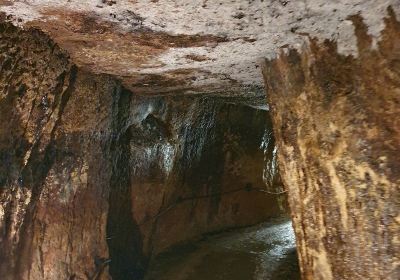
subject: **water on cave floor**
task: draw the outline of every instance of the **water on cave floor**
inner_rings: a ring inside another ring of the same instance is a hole
[[[153,262],[146,276],[146,280],[263,280],[267,279],[276,280],[295,280],[300,279],[299,270],[296,254],[295,239],[291,222],[286,220],[276,220],[264,224],[248,228],[235,230],[209,236],[203,240],[193,244],[174,249],[157,257]]]

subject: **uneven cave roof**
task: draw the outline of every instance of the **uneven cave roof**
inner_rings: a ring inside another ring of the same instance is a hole
[[[383,28],[383,18],[389,5],[400,15],[400,0],[218,0],[24,0],[8,1],[0,0],[0,12],[5,13],[7,19],[24,28],[35,27],[50,35],[59,45],[70,53],[72,59],[78,66],[96,73],[105,73],[114,75],[121,79],[124,85],[137,94],[198,93],[242,94],[261,95],[263,86],[260,64],[263,59],[275,57],[280,49],[288,47],[300,48],[309,36],[337,41],[340,53],[357,55],[356,44],[352,22],[347,18],[351,15],[360,14],[364,20],[372,37],[376,40]]]

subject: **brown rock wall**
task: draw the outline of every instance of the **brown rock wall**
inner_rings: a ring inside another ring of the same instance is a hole
[[[390,8],[385,22],[386,27],[376,48],[372,48],[372,41],[360,16],[351,16],[358,41],[358,57],[340,55],[334,42],[328,41],[322,42],[312,39],[308,47],[300,53],[294,50],[282,52],[279,58],[267,62],[264,68],[264,75],[278,149],[278,160],[283,181],[288,190],[289,201],[297,239],[299,258],[304,279],[400,279],[399,259],[400,203],[399,197],[400,175],[400,67],[400,24]]]
[[[0,130],[1,162],[1,187],[0,198],[1,204],[0,227],[0,273],[4,279],[85,279],[101,273],[101,262],[109,256],[105,240],[106,230],[108,190],[110,178],[109,137],[112,133],[112,118],[117,108],[113,107],[115,96],[108,94],[114,90],[118,96],[119,86],[115,81],[105,76],[94,76],[79,70],[68,62],[68,56],[41,33],[33,30],[26,32],[7,24],[1,24],[1,95],[0,116],[2,125]]]

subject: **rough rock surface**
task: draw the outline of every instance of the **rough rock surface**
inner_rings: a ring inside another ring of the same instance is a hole
[[[49,34],[63,48],[67,50],[76,64],[97,73],[106,73],[121,77],[125,87],[133,90],[137,93],[152,94],[186,92],[214,92],[263,96],[262,77],[260,69],[260,61],[265,57],[274,57],[281,46],[301,47],[304,41],[304,34],[338,41],[339,51],[346,54],[357,52],[353,27],[347,16],[361,13],[368,25],[370,33],[376,41],[383,26],[383,17],[386,9],[390,4],[396,11],[400,11],[400,0],[337,0],[333,1],[319,0],[221,0],[217,1],[199,0],[117,0],[113,1],[99,0],[0,0],[0,11],[5,12],[9,20],[26,27],[37,27]]]
[[[296,234],[303,279],[400,279],[400,273],[400,202],[399,198],[400,172],[400,24],[393,11],[389,9],[385,28],[376,49],[372,48],[372,39],[367,32],[367,27],[360,16],[351,17],[357,38],[358,58],[339,54],[336,43],[329,41],[321,42],[313,38],[309,46],[300,52],[293,50],[282,52],[279,58],[266,63],[264,74],[279,153],[278,160],[283,180],[288,189],[290,206]]]
[[[90,73],[77,67],[70,62],[68,55],[43,33],[36,30],[22,30],[4,22],[0,27],[0,196],[0,279],[109,279],[141,279],[149,257],[176,243],[197,237],[201,233],[257,223],[281,212],[279,197],[265,193],[265,181],[273,183],[274,176],[263,176],[264,165],[273,171],[273,149],[267,112],[235,103],[235,99],[198,97],[138,97],[126,89],[114,77]]]

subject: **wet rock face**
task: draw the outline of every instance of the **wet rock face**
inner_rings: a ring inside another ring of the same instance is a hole
[[[122,87],[115,78],[105,75],[95,75],[79,69],[69,62],[68,55],[43,34],[34,30],[23,31],[8,24],[0,24],[0,31],[0,95],[0,253],[0,274],[3,279],[121,279],[140,279],[151,256],[176,243],[191,239],[202,233],[255,223],[281,212],[277,196],[260,192],[264,189],[263,168],[269,164],[271,145],[260,147],[265,134],[269,135],[270,126],[265,112],[241,105],[227,103],[227,99],[162,97],[146,98],[136,96]]]
[[[102,273],[104,261],[108,259],[108,249],[105,241],[110,181],[113,170],[112,154],[110,148],[114,135],[118,133],[115,121],[120,111],[118,100],[124,93],[115,81],[105,76],[94,76],[80,71],[68,62],[67,56],[44,35],[37,31],[24,32],[4,23],[0,27],[1,35],[1,83],[0,118],[2,123],[0,133],[0,187],[0,273],[3,279],[83,279],[96,277]]]
[[[121,163],[117,164],[116,176],[111,181],[111,188],[109,218],[107,230],[111,261],[110,266],[111,275],[116,279],[129,279],[128,275],[141,278],[150,258],[176,244],[196,238],[199,234],[258,223],[284,212],[284,202],[281,196],[267,193],[263,177],[264,163],[273,159],[269,155],[272,141],[265,148],[261,146],[264,134],[270,132],[270,123],[266,111],[256,110],[247,106],[226,103],[225,99],[217,98],[197,97],[131,97],[123,102],[128,109],[119,123],[122,132],[121,145],[117,145],[116,152]],[[266,178],[268,184],[279,187],[273,179]]]
[[[270,122],[267,118],[267,112],[241,105],[229,104],[222,99],[215,98],[172,97],[168,98],[135,98],[132,108],[140,108],[140,112],[134,109],[130,119],[129,129],[132,136],[130,143],[131,163],[131,180],[134,218],[139,223],[144,239],[144,250],[150,254],[158,253],[172,244],[194,237],[199,232],[209,232],[226,228],[254,224],[280,212],[279,196],[265,193],[267,183],[277,188],[276,177],[263,179],[264,159],[268,164],[271,160],[270,151],[272,143],[264,149],[261,145],[265,134],[271,131]]]
[[[277,59],[266,63],[264,74],[279,153],[279,164],[283,180],[289,191],[289,199],[297,240],[301,268],[304,279],[399,279],[399,217],[400,155],[400,93],[399,89],[400,81],[400,24],[391,9],[386,19],[386,27],[376,49],[372,48],[371,40],[360,16],[352,17],[358,44],[359,57],[338,55],[335,43],[312,40],[309,47],[301,53],[293,50],[284,53]]]

